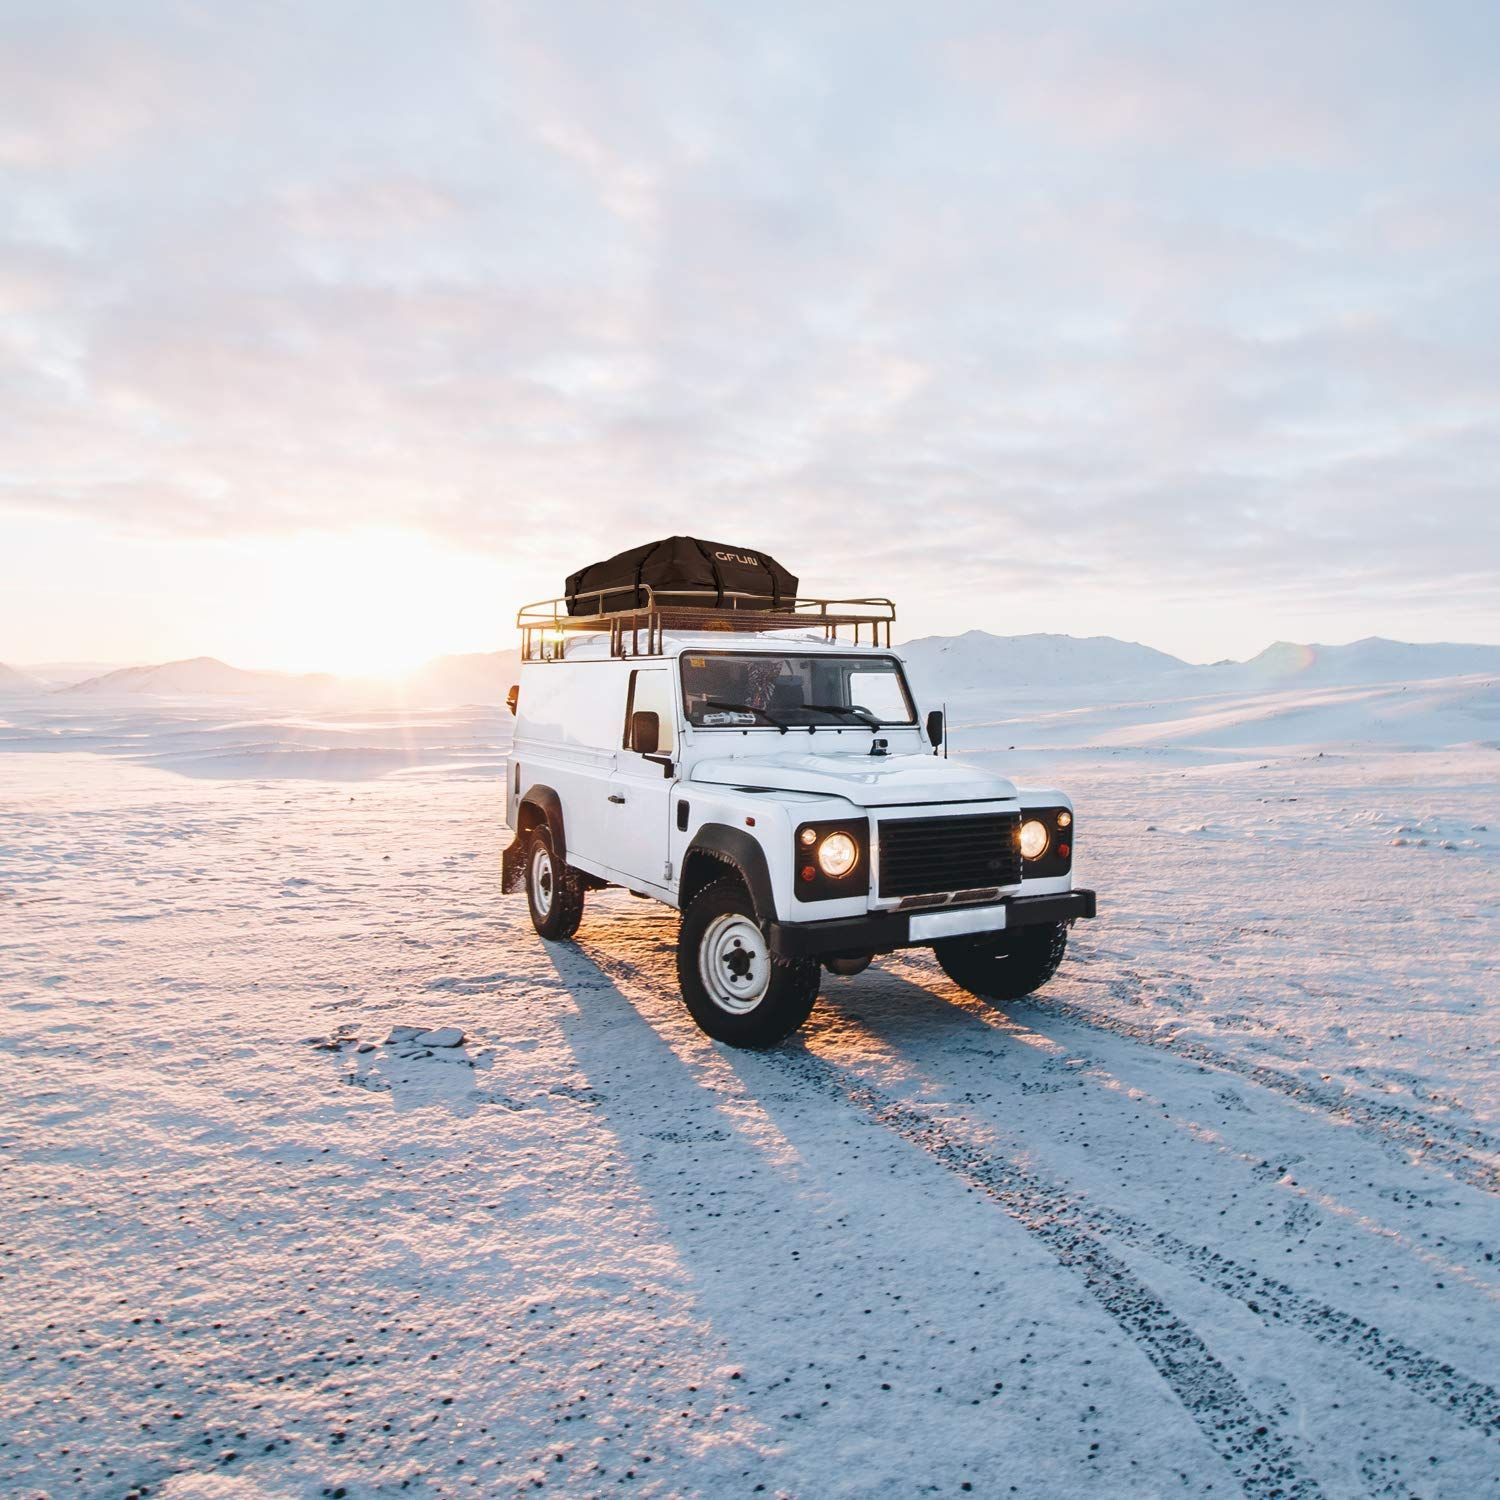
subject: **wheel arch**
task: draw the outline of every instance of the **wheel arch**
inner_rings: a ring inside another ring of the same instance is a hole
[[[522,796],[517,806],[514,839],[502,854],[502,891],[509,893],[523,889],[525,876],[525,846],[529,835],[538,825],[545,825],[549,833],[554,854],[560,864],[566,864],[566,839],[561,801],[555,790],[545,785],[537,784],[530,787]]]
[[[678,888],[678,905],[684,911],[700,891],[729,870],[739,876],[749,892],[757,921],[764,925],[776,920],[774,889],[765,852],[760,843],[744,830],[717,823],[707,823],[697,830],[683,858]]]

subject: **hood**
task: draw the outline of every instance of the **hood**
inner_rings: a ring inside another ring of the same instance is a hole
[[[690,780],[721,785],[745,786],[844,798],[857,805],[870,807],[903,804],[1014,799],[1015,785],[1005,778],[963,764],[927,754],[873,756],[862,754],[789,752],[743,757],[716,757],[700,761],[691,769]]]

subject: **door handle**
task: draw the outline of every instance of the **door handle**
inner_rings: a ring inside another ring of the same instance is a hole
[[[617,804],[624,804],[627,800],[624,796],[616,794],[611,794],[607,797],[609,802]]]

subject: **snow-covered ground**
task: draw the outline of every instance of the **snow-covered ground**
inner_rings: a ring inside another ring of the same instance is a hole
[[[576,943],[548,947],[498,888],[504,712],[311,716],[197,702],[19,699],[0,713],[0,1493],[153,1497],[507,1493],[1485,1496],[1500,1473],[1500,1086],[1495,999],[1500,957],[1500,754],[1493,681],[1360,686],[997,702],[954,691],[955,749],[1072,789],[1079,805],[1079,878],[1100,890],[1100,920],[1079,926],[1061,975],[1032,1002],[997,1009],[959,993],[924,954],[891,956],[857,979],[831,979],[803,1037],[772,1055],[735,1054],[702,1038],[674,993],[672,913],[616,892],[592,897]],[[404,1039],[399,1027],[450,1027],[467,1039],[453,1048]]]

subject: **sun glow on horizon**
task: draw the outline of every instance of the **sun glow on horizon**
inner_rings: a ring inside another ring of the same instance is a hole
[[[436,657],[465,650],[496,650],[508,644],[513,631],[504,602],[510,591],[501,564],[488,556],[459,553],[418,532],[393,528],[372,528],[340,533],[307,532],[264,544],[278,619],[267,644],[281,670],[330,672],[342,676],[400,679]]]
[[[173,538],[98,525],[85,518],[28,512],[0,527],[1,549],[15,576],[15,586],[0,590],[0,661],[82,661],[131,666],[209,656],[246,670],[319,673],[397,680],[439,656],[506,649],[514,644],[514,602],[527,588],[539,592],[522,554],[469,550],[416,528],[377,525]],[[59,559],[66,559],[67,590],[59,590]]]

